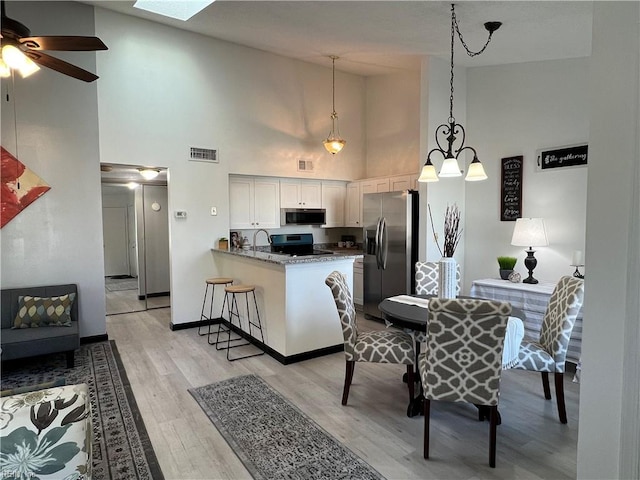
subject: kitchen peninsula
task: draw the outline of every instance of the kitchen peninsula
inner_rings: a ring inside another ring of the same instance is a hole
[[[268,353],[282,363],[286,364],[341,350],[343,345],[343,338],[339,319],[330,289],[324,283],[327,276],[335,270],[342,272],[347,278],[350,289],[353,289],[353,264],[355,259],[363,257],[360,251],[346,251],[329,253],[324,255],[291,255],[262,250],[227,250],[211,249],[219,275],[234,278],[235,282],[255,285],[259,311]],[[238,302],[242,313],[245,302]]]

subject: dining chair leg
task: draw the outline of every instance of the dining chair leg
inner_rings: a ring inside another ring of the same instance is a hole
[[[415,385],[414,372],[413,365],[407,365],[407,376],[409,393],[410,399],[410,403],[413,401],[415,392]]]
[[[566,424],[567,422],[566,410],[564,396],[564,377],[563,373],[555,372],[555,385],[557,405],[559,414],[559,418],[561,423]]]
[[[355,364],[355,361],[348,361],[347,359],[346,363],[345,380],[342,399],[342,406],[347,405],[348,395],[349,395],[349,391],[353,376]]]
[[[489,462],[491,468],[495,468],[496,462],[496,444],[497,428],[498,410],[497,406],[488,407],[490,411],[490,443]]]
[[[424,402],[424,438],[423,457],[428,460],[429,457],[429,441],[430,419],[430,400],[425,398],[423,404]]]
[[[544,392],[545,399],[549,400],[552,398],[551,395],[549,381],[549,376],[548,372],[541,372],[543,388]]]

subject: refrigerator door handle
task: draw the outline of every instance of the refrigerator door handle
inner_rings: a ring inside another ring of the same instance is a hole
[[[388,236],[387,232],[386,219],[383,217],[381,220],[380,237],[381,241],[380,246],[380,262],[382,270],[386,269],[387,258],[388,250]]]
[[[378,218],[376,227],[375,246],[375,252],[377,267],[379,270],[382,266],[381,253],[381,226],[382,218]]]

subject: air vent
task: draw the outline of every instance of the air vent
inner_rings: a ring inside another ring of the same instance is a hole
[[[299,171],[303,171],[312,172],[313,170],[313,161],[311,160],[305,160],[299,159],[297,162],[297,170]]]
[[[190,155],[189,159],[192,161],[197,161],[215,163],[219,163],[218,154],[216,149],[210,149],[194,147],[190,147]]]

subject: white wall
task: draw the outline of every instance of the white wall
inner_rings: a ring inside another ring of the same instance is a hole
[[[24,210],[1,230],[1,288],[70,283],[78,283],[78,295],[81,337],[106,334],[101,199],[98,142],[98,117],[95,82],[89,84],[43,68],[25,80],[16,75],[14,92],[10,79],[2,79],[2,145],[15,155],[16,149],[13,112],[16,107],[18,158],[51,186],[50,190]],[[94,35],[93,7],[67,2],[43,2],[32,4],[11,1],[7,6],[7,14],[29,26],[33,32],[43,35],[73,33],[79,35]],[[87,52],[60,53],[55,55],[90,71],[96,71],[95,54]],[[10,94],[10,102],[5,99],[6,88]]]
[[[417,174],[420,152],[420,81],[420,71],[403,71],[398,73],[366,78],[366,177],[387,176],[397,174]]]
[[[581,382],[577,477],[587,479],[616,478],[640,478],[640,357],[638,353],[640,334],[638,299],[640,276],[640,117],[640,4],[636,2],[596,2],[594,6],[593,37],[588,104],[591,123],[589,136],[590,158],[587,205],[587,235],[586,250],[589,268],[585,281],[585,295],[582,349],[583,368]]]
[[[519,155],[524,156],[522,213],[524,217],[544,217],[550,246],[537,248],[536,257],[539,261],[533,276],[542,281],[556,282],[560,276],[574,272],[570,266],[573,250],[585,250],[586,193],[588,167],[560,168],[541,172],[536,170],[536,151],[540,149],[588,142],[589,136],[589,58],[536,62],[501,66],[469,68],[467,74],[467,124],[468,144],[475,148],[489,178],[482,182],[467,182],[465,197],[466,218],[465,222],[467,245],[465,252],[465,291],[473,279],[490,277],[498,278],[497,256],[506,255],[519,258],[515,270],[526,276],[524,248],[509,245],[515,222],[500,222],[500,190],[501,158]],[[586,274],[590,273],[588,256],[586,262]]]
[[[204,279],[216,274],[210,251],[219,237],[228,236],[228,173],[280,176],[294,176],[345,180],[359,178],[364,175],[364,78],[336,71],[336,107],[339,112],[341,133],[348,144],[339,155],[331,156],[321,145],[330,128],[331,98],[331,67],[326,68],[235,45],[96,8],[96,32],[111,49],[98,55],[98,68],[102,75],[98,84],[98,102],[100,114],[100,156],[103,163],[150,164],[169,168],[169,211],[187,210],[187,219],[170,218],[172,318],[174,324],[196,321],[199,317]],[[220,164],[209,164],[186,160],[190,146],[220,149]],[[314,174],[300,174],[296,170],[298,158],[314,160]],[[209,216],[210,206],[218,206],[218,216]]]

